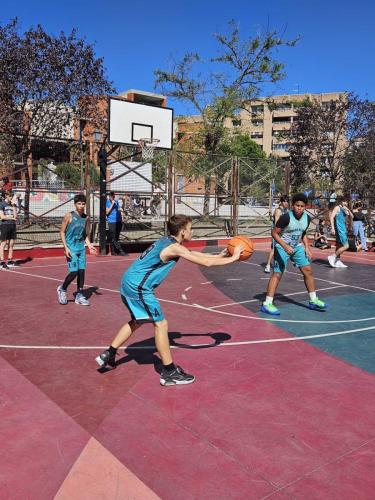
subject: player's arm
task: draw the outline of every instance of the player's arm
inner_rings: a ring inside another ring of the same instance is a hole
[[[331,233],[334,235],[335,235],[335,229],[334,220],[339,210],[339,208],[340,207],[336,206],[331,213],[330,216]]]
[[[85,238],[85,242],[87,246],[89,249],[90,254],[92,254],[96,255],[97,253],[96,249],[93,243],[92,244],[89,238],[90,226],[90,221],[89,217],[87,217],[85,227],[85,233],[86,237]]]
[[[210,254],[194,251],[190,251],[191,254],[199,257],[203,256],[207,256],[210,258],[216,259],[221,258],[227,257],[229,255],[227,249],[223,249],[219,254]]]
[[[241,245],[235,247],[233,255],[229,257],[223,258],[216,258],[200,252],[192,252],[183,246],[177,243],[171,245],[165,249],[161,252],[160,256],[163,261],[167,261],[177,257],[181,257],[193,263],[205,266],[206,267],[226,265],[234,262],[238,260],[242,251],[244,250],[244,247]]]
[[[115,204],[115,200],[113,200],[108,208],[106,208],[106,215],[109,215],[110,213],[113,209]]]
[[[67,226],[71,223],[71,215],[72,214],[68,213],[64,216],[60,232],[60,236],[64,247],[65,254],[68,258],[71,257],[71,253],[67,245],[65,235],[66,230]]]
[[[276,224],[282,214],[281,210],[278,206],[275,210],[274,215],[274,220],[275,224]]]

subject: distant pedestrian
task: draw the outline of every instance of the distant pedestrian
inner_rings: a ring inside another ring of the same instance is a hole
[[[362,211],[362,202],[355,202],[353,209],[353,233],[355,238],[359,236],[361,242],[361,246],[363,251],[368,251],[367,245],[367,241],[365,236],[364,227],[365,214]]]

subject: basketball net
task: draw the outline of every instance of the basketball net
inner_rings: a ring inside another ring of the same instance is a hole
[[[157,145],[160,141],[161,140],[157,139],[144,138],[137,141],[141,149],[142,156],[142,160],[147,161],[151,161],[154,157],[154,152]]]

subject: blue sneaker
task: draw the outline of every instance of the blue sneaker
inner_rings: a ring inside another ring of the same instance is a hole
[[[313,310],[318,310],[322,311],[327,309],[327,304],[321,300],[317,298],[309,302],[309,308]]]
[[[280,311],[272,304],[267,304],[263,303],[261,307],[261,312],[263,312],[272,315],[280,315]]]

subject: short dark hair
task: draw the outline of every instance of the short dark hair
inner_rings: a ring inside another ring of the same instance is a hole
[[[308,200],[307,196],[303,193],[298,193],[294,195],[293,194],[292,201],[292,205],[298,202],[298,201],[302,201],[305,204],[307,204]]]
[[[168,220],[167,225],[167,229],[169,234],[173,236],[177,236],[179,232],[187,226],[187,224],[192,222],[192,218],[190,216],[182,215],[174,215]]]
[[[362,207],[362,202],[358,201],[354,203],[354,207],[353,208],[357,209]]]
[[[114,197],[115,196],[115,192],[114,191],[110,191],[109,194],[109,196],[113,196]]]
[[[286,195],[284,195],[280,197],[280,203],[285,202],[289,202],[289,197]]]
[[[86,197],[83,193],[79,193],[74,196],[74,204],[79,203],[77,202],[82,202],[86,203]]]
[[[4,196],[13,196],[11,191],[6,191],[4,194]]]

